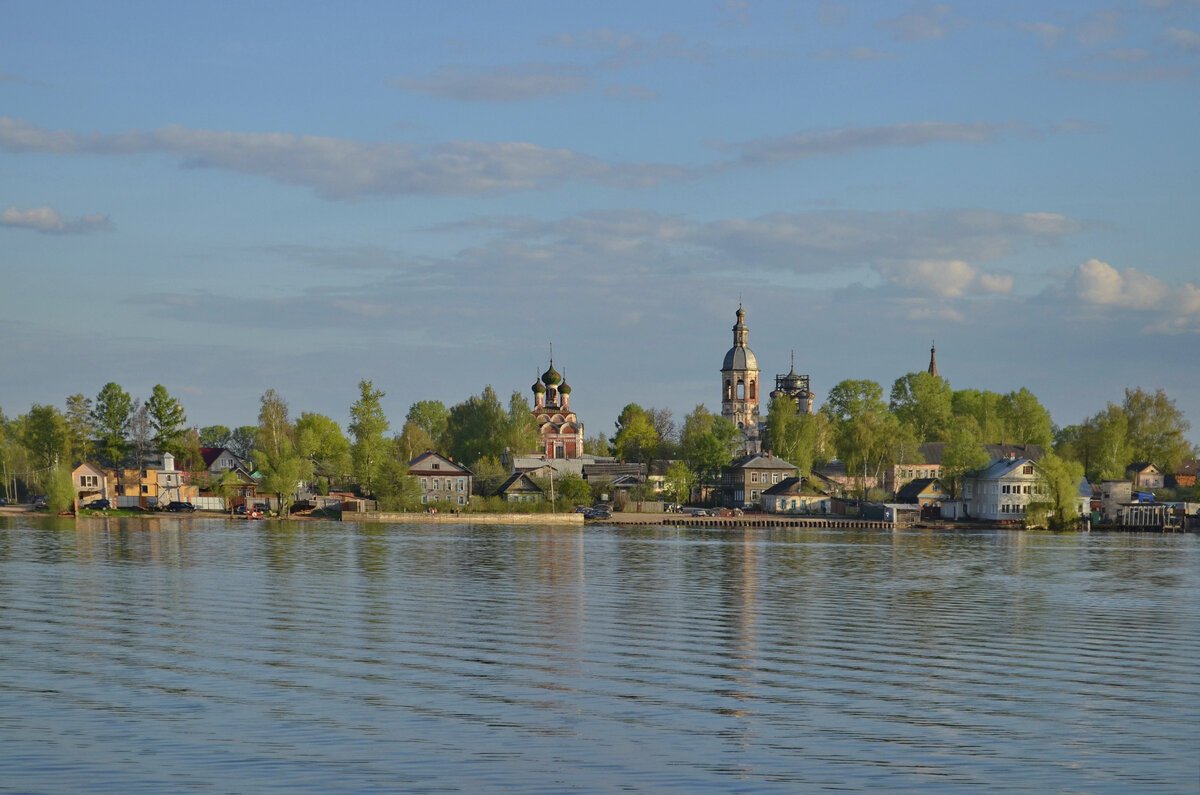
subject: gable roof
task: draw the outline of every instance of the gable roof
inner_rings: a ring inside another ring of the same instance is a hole
[[[473,474],[469,469],[436,452],[427,450],[409,462],[409,474]]]
[[[730,466],[735,469],[796,469],[796,466],[769,453],[752,453],[736,460]]]
[[[786,478],[762,492],[763,496],[791,496],[800,494],[803,483],[801,478],[793,476]]]
[[[544,493],[542,489],[523,472],[518,472],[512,474],[496,491],[496,495],[501,495],[513,492],[536,493],[540,494]]]
[[[1126,468],[1125,472],[1134,472],[1141,473],[1152,468],[1157,469],[1152,462],[1136,462],[1129,464]]]
[[[1036,465],[1034,461],[1020,458],[1014,459],[1006,459],[995,460],[989,465],[978,472],[973,476],[979,480],[994,480],[1006,477],[1026,465]]]
[[[941,483],[935,478],[922,478],[913,480],[904,485],[896,494],[897,503],[912,504],[917,503],[921,495],[934,492],[942,492]]]

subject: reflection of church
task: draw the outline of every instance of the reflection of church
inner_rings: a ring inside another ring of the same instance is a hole
[[[762,429],[764,418],[760,413],[760,374],[756,356],[748,346],[748,328],[745,322],[745,311],[739,303],[736,323],[733,328],[733,346],[726,353],[721,371],[722,381],[722,416],[732,422],[742,431],[744,452],[760,452]],[[809,386],[809,376],[795,373],[794,358],[789,374],[776,376],[776,389],[770,393],[770,398],[787,397],[796,404],[797,412],[813,413],[813,395]]]
[[[563,459],[582,458],[584,451],[584,428],[570,408],[571,388],[555,369],[551,358],[549,369],[533,384],[534,400],[533,415],[539,433],[542,452],[546,458]]]

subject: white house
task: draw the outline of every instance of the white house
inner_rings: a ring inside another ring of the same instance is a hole
[[[1027,505],[1032,502],[1046,499],[1046,486],[1042,481],[1033,460],[1021,458],[1007,458],[996,460],[972,477],[964,478],[962,485],[962,496],[966,513],[970,518],[987,521],[1020,521],[1024,519]]]

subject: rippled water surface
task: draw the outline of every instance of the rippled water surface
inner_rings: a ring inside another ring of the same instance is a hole
[[[812,791],[1196,792],[1200,784],[1200,545],[1196,536],[890,533],[807,530],[712,530],[259,523],[190,518],[71,521],[0,518],[0,791],[70,792],[289,791]]]

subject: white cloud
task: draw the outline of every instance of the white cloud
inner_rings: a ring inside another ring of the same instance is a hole
[[[1013,276],[985,272],[967,262],[960,260],[915,260],[891,263],[880,263],[875,269],[890,283],[904,290],[922,295],[929,295],[944,298],[957,298],[969,293],[1010,293],[1013,286]]]
[[[1200,289],[1189,282],[1176,289],[1161,279],[1134,268],[1127,268],[1121,271],[1100,260],[1092,259],[1078,265],[1068,280],[1068,287],[1075,297],[1084,304],[1153,313],[1157,315],[1145,330],[1158,333],[1178,333],[1186,331],[1200,331]]]
[[[20,119],[0,117],[0,148],[16,152],[28,151],[61,154],[125,155],[158,154],[178,156],[187,167],[217,168],[264,177],[282,183],[310,187],[326,198],[345,199],[369,196],[412,195],[494,195],[551,187],[567,181],[588,181],[623,187],[652,185],[663,179],[685,177],[686,169],[660,164],[607,164],[593,157],[561,148],[548,148],[529,143],[459,141],[423,147],[401,143],[369,143],[345,139],[277,133],[247,133],[193,129],[173,125],[150,131],[81,135],[74,132],[47,130]]]
[[[995,139],[999,133],[1019,127],[1009,123],[964,123],[927,121],[871,127],[845,128],[781,137],[760,139],[738,144],[716,144],[724,148],[736,148],[742,150],[742,162],[766,162],[848,154],[858,151],[884,148],[921,146],[936,143],[981,143]]]
[[[107,216],[99,214],[91,214],[75,219],[66,219],[50,206],[23,209],[13,206],[6,209],[0,216],[0,226],[5,226],[32,229],[39,232],[50,234],[78,234],[107,229],[110,225]]]
[[[397,78],[392,82],[401,89],[462,101],[483,102],[508,102],[580,92],[588,89],[590,82],[577,65],[532,63],[509,66],[501,66],[488,69],[474,69],[458,66],[443,67],[427,78]]]

